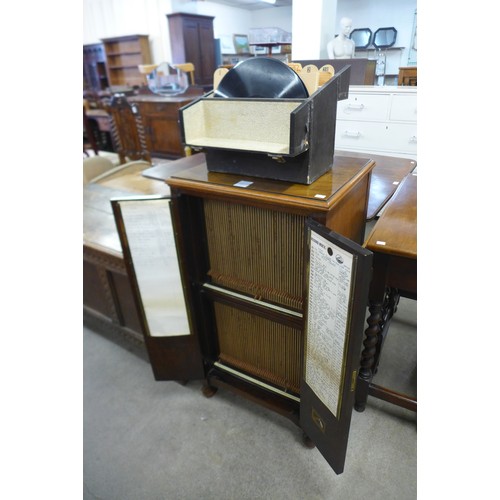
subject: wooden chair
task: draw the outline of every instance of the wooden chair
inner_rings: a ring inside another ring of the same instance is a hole
[[[111,171],[114,167],[113,162],[109,159],[105,157],[99,156],[93,156],[95,157],[83,158],[83,183],[84,185],[92,182],[94,178],[96,178],[106,172]]]
[[[87,114],[87,110],[89,109],[89,105],[87,100],[83,98],[83,115],[84,137],[84,142],[83,151],[86,156],[89,156],[86,150],[85,144],[87,140],[90,145],[96,156],[98,155],[98,147],[96,139],[89,120]]]
[[[139,65],[138,66],[139,72],[144,75],[144,79],[143,83],[147,86],[148,83],[147,80],[148,75],[153,71],[160,65],[158,64],[141,64]]]
[[[195,78],[194,74],[195,68],[193,63],[183,63],[181,64],[173,64],[173,66],[188,74],[190,78],[190,85],[195,85]]]
[[[106,110],[111,116],[111,132],[115,149],[119,156],[120,163],[125,163],[131,160],[144,160],[151,163],[151,156],[147,144],[145,132],[141,117],[136,107],[130,104],[124,94],[115,94]]]
[[[152,165],[150,162],[139,160],[116,165],[108,158],[101,156],[96,156],[83,159],[83,184],[85,185],[91,183],[97,183],[120,172],[125,172],[127,169],[141,167],[141,170],[148,168]]]

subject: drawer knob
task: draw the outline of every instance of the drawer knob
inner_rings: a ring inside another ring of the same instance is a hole
[[[411,136],[413,137],[410,137],[408,142],[411,143],[417,143],[417,137],[415,136]]]

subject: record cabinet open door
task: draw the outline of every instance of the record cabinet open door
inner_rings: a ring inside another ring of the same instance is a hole
[[[300,425],[338,475],[344,467],[350,423],[354,402],[357,374],[369,285],[371,276],[372,253],[348,239],[330,231],[312,219],[307,219],[306,224],[308,250],[306,254],[306,291],[304,331],[304,366],[301,384],[300,413]]]
[[[311,218],[305,220],[305,292],[303,369],[298,407],[300,426],[338,475],[343,472],[351,417],[354,401],[355,387],[371,271],[372,254],[347,238],[331,231]],[[183,380],[209,378],[211,367],[202,354],[204,341],[194,331],[190,310],[182,300],[193,300],[182,271],[182,238],[175,238],[173,227],[179,228],[177,219],[172,226],[169,199],[160,196],[111,200],[139,314],[144,324],[145,340],[156,380]]]
[[[142,323],[146,347],[154,374],[156,380],[186,380],[203,379],[204,373],[198,339],[193,335],[192,320],[186,307],[189,292],[184,285],[185,280],[181,278],[180,264],[183,252],[177,252],[177,246],[173,228],[169,197],[157,196],[142,196],[111,200],[113,210],[127,270],[130,280],[138,315]]]

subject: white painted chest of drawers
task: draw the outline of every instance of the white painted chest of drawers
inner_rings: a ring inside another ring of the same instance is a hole
[[[338,102],[335,141],[335,149],[362,152],[417,159],[417,87],[401,87],[351,86],[349,90],[349,98]]]

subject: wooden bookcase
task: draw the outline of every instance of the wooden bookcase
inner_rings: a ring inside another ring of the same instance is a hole
[[[151,64],[151,56],[148,35],[131,35],[118,37],[102,39],[106,56],[108,80],[110,86],[141,86],[144,82],[144,76],[139,71],[138,66],[142,64]]]

